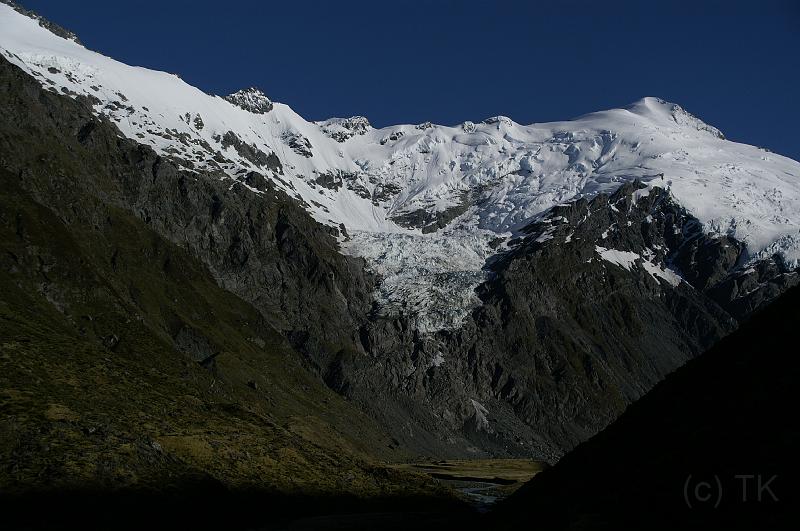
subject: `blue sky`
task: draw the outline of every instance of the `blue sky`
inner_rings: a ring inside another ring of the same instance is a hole
[[[677,103],[723,131],[730,139],[763,146],[800,161],[800,0],[730,1],[550,1],[546,2],[429,0],[425,1],[280,1],[233,0],[212,2],[173,0],[106,1],[22,0],[23,5],[78,33],[85,45],[125,62],[173,72],[208,92],[225,94],[246,86],[260,86],[272,99],[286,103],[308,119],[365,114],[375,126],[426,121],[451,124],[502,114],[522,123],[567,119],[592,111],[621,106],[652,94]]]

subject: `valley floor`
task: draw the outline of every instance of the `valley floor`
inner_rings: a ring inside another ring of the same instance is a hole
[[[486,512],[496,503],[512,494],[525,483],[547,467],[547,463],[526,459],[478,459],[474,460],[444,460],[426,463],[416,463],[397,465],[397,469],[423,473],[456,490],[463,499],[480,512]]]

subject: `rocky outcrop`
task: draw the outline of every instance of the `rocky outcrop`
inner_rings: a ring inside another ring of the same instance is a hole
[[[707,289],[707,294],[722,305],[730,314],[738,319],[743,320],[775,299],[789,289],[800,284],[800,275],[797,270],[792,269],[777,255],[769,259],[759,261],[746,268],[742,267],[730,272],[719,282]]]
[[[286,145],[292,149],[297,154],[307,158],[313,157],[313,147],[310,141],[305,136],[298,132],[291,131],[287,131],[282,135],[282,139]]]
[[[266,154],[255,146],[243,142],[233,131],[229,131],[220,137],[214,139],[222,144],[223,149],[227,149],[231,147],[243,158],[260,168],[265,167],[282,174],[282,168],[279,160],[274,153]]]
[[[254,114],[265,114],[271,111],[274,106],[272,101],[259,89],[254,87],[250,87],[225,96],[224,99],[245,110]]]
[[[461,196],[461,203],[442,210],[420,208],[412,211],[394,215],[391,219],[400,226],[411,228],[419,228],[423,234],[427,234],[432,233],[444,228],[453,220],[467,211],[471,205],[468,199],[470,194],[466,193]]]
[[[324,133],[341,144],[356,135],[363,135],[372,128],[367,118],[362,116],[354,116],[349,118],[332,118],[318,123]]]

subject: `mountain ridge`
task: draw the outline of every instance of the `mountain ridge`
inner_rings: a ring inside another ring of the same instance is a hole
[[[596,112],[566,122],[520,125],[505,116],[447,127],[432,124],[400,125],[374,129],[364,117],[308,122],[284,104],[269,102],[270,112],[255,114],[186,84],[176,76],[124,65],[56,35],[6,5],[0,5],[4,35],[0,43],[8,59],[38,79],[48,90],[90,98],[95,113],[110,118],[127,137],[150,146],[189,171],[219,172],[221,179],[240,182],[255,194],[264,193],[257,183],[266,179],[301,203],[321,223],[347,231],[348,237],[341,236],[346,253],[367,258],[371,269],[386,278],[385,289],[374,294],[390,311],[399,295],[391,286],[405,281],[400,271],[409,267],[418,271],[418,288],[435,296],[437,276],[450,273],[463,279],[448,288],[459,292],[461,316],[474,307],[473,289],[484,279],[481,265],[505,246],[529,220],[564,202],[614,191],[623,183],[637,179],[652,186],[665,186],[702,224],[707,233],[732,236],[747,245],[749,263],[779,255],[789,267],[796,267],[800,258],[800,163],[750,146],[726,141],[720,132],[676,105],[647,97],[625,108]],[[417,313],[426,330],[458,327],[459,320],[436,318],[437,309],[422,305]],[[448,257],[434,256],[437,245],[451,249]],[[382,250],[388,246],[401,250],[402,260]]]

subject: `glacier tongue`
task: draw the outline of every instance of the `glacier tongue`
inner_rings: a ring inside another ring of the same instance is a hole
[[[489,242],[514,236],[530,219],[563,202],[616,190],[622,183],[638,179],[650,186],[666,188],[711,233],[729,235],[747,244],[752,259],[778,254],[791,266],[800,264],[800,163],[761,149],[725,140],[721,132],[674,104],[647,97],[626,108],[592,113],[571,121],[521,125],[504,116],[478,122],[466,121],[453,127],[425,124],[373,128],[364,116],[310,123],[283,104],[271,102],[260,90],[246,90],[225,98],[208,95],[171,74],[129,66],[92,51],[69,38],[62,38],[6,4],[0,4],[0,53],[52,91],[86,99],[97,114],[107,117],[128,137],[148,145],[191,171],[209,173],[238,184],[250,172],[259,172],[302,203],[319,222],[344,227],[353,237],[342,244],[346,252],[366,257],[372,269],[384,276],[378,296],[382,312],[411,315],[423,331],[454,326],[476,301],[473,289],[485,277],[481,267],[493,252]]]
[[[420,332],[430,332],[457,327],[470,309],[478,305],[479,301],[473,289],[487,278],[482,270],[487,258],[495,253],[488,244],[490,236],[487,231],[460,229],[430,234],[402,233],[386,233],[366,231],[358,231],[351,234],[351,239],[343,244],[343,251],[365,257],[373,271],[383,277],[376,295],[379,306],[379,314],[383,317],[407,317]]]

